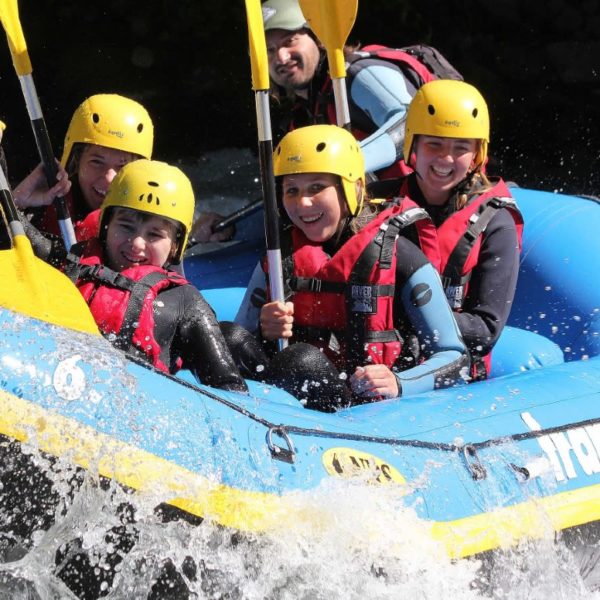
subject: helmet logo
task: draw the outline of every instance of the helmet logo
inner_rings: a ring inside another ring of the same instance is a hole
[[[114,135],[119,138],[123,138],[124,137],[124,133],[121,131],[119,131],[108,129],[108,134],[113,135]]]
[[[460,127],[460,121],[456,120],[445,120],[443,124],[456,127]]]
[[[302,158],[301,155],[291,155],[286,159],[290,162],[301,162]]]

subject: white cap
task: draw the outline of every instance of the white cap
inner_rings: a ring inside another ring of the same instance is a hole
[[[308,28],[308,24],[302,12],[297,0],[268,0],[262,4],[262,8],[264,27],[265,31],[276,29],[280,29],[292,31],[296,31],[303,28]]]

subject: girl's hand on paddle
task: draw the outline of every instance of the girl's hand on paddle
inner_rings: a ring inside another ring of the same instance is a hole
[[[400,396],[400,391],[397,379],[393,373],[387,366],[380,364],[357,367],[349,382],[352,391],[359,396],[366,397],[376,397],[393,398]]]
[[[294,307],[292,302],[272,302],[266,304],[261,308],[260,319],[261,332],[263,337],[268,340],[276,340],[282,338],[290,338],[293,334],[293,317]]]
[[[57,183],[49,189],[46,180],[43,167],[41,163],[13,190],[13,197],[16,205],[20,208],[37,207],[50,205],[56,197],[64,197],[71,190],[71,182],[68,177],[66,170],[56,161],[58,169],[57,177]]]
[[[203,212],[199,214],[198,218],[193,225],[190,237],[192,243],[200,243],[226,241],[232,238],[235,233],[235,229],[233,225],[228,226],[223,230],[215,233],[211,229],[225,217],[215,212]]]

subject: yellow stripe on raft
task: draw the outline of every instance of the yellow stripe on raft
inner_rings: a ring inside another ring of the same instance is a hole
[[[432,523],[432,537],[444,545],[450,558],[461,558],[498,548],[506,548],[517,543],[525,538],[536,539],[546,538],[553,532],[600,520],[600,484],[575,490],[562,492],[548,497],[532,497],[528,502],[487,512],[454,521]]]
[[[0,433],[24,443],[29,442],[41,450],[52,455],[64,457],[76,464],[133,489],[160,497],[160,501],[173,505],[188,513],[214,520],[225,526],[246,531],[264,531],[284,522],[283,499],[279,496],[267,493],[242,490],[220,484],[134,446],[110,437],[76,421],[46,410],[37,405],[0,390]]]
[[[188,513],[215,521],[222,525],[243,531],[262,532],[281,528],[282,524],[299,524],[319,530],[324,518],[317,510],[302,506],[295,494],[280,495],[239,489],[218,483],[134,446],[114,439],[74,420],[51,412],[35,404],[0,390],[0,434],[34,445],[46,453],[67,458],[83,468],[93,470],[130,488],[147,493]],[[448,522],[431,522],[431,537],[443,545],[451,558],[462,558],[497,548],[506,548],[526,538],[548,537],[555,531],[600,520],[600,484],[543,498],[532,498],[527,502]]]

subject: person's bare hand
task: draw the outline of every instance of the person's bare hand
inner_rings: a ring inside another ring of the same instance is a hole
[[[261,333],[264,338],[270,340],[274,340],[282,338],[290,338],[293,334],[293,317],[294,307],[292,302],[272,302],[266,304],[261,308],[260,319]]]
[[[56,197],[64,197],[71,190],[71,183],[65,170],[56,160],[58,166],[57,183],[49,189],[48,187],[43,167],[41,163],[13,190],[13,195],[16,205],[20,208],[26,208],[50,205]]]
[[[393,373],[387,366],[380,364],[373,364],[357,368],[349,381],[352,391],[359,396],[366,397],[378,397],[393,398],[399,396],[400,392],[397,379]]]
[[[203,212],[199,214],[198,218],[193,225],[190,236],[192,243],[200,243],[226,241],[232,238],[235,233],[235,227],[231,225],[216,233],[212,231],[213,227],[225,217],[215,212]]]

